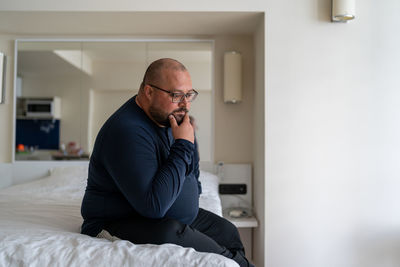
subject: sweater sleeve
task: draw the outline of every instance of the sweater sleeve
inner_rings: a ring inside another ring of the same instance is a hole
[[[199,179],[200,174],[199,165],[199,155],[198,144],[197,139],[195,139],[193,157],[194,169],[194,173],[198,184],[198,188],[199,196],[202,192],[202,188],[201,183]]]
[[[182,189],[184,181],[193,159],[194,146],[191,142],[181,139],[176,140],[171,147],[167,160],[161,164],[159,161],[157,147],[156,143],[151,134],[140,128],[135,128],[125,132],[114,137],[113,144],[104,145],[102,153],[105,166],[117,186],[124,196],[135,210],[143,216],[151,218],[162,218],[174,202]]]

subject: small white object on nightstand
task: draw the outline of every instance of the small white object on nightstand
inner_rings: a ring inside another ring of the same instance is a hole
[[[235,218],[247,217],[247,212],[241,209],[233,209],[231,210],[230,210],[228,214],[229,214],[230,217]]]
[[[233,223],[236,227],[241,228],[253,228],[258,226],[258,222],[256,218],[255,218],[250,210],[245,208],[238,207],[236,208],[232,208],[224,209],[223,213],[223,217]]]

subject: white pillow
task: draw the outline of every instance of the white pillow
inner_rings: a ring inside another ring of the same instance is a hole
[[[206,171],[200,170],[199,180],[200,180],[202,187],[202,194],[207,195],[218,195],[218,189],[219,181],[219,177],[216,175]]]

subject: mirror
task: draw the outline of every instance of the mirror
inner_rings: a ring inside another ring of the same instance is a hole
[[[193,104],[190,113],[196,120],[197,129],[196,134],[199,145],[200,157],[202,161],[211,161],[213,157],[212,141],[213,137],[212,112],[213,108],[212,71],[212,41],[170,41],[166,42],[154,41],[149,42],[139,41],[108,41],[61,42],[49,41],[17,41],[17,81],[15,91],[17,105],[16,109],[15,160],[88,160],[98,132],[105,121],[117,108],[137,93],[147,65],[158,58],[169,57],[181,61],[191,73],[193,86],[200,94]]]

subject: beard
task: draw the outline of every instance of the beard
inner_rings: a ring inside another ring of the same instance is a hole
[[[184,107],[174,110],[170,113],[163,112],[163,111],[154,106],[150,106],[149,111],[150,114],[155,121],[159,124],[168,127],[170,127],[169,115],[173,115],[174,116],[176,120],[178,125],[179,125],[183,122],[184,117],[189,111],[188,109]],[[184,114],[177,114],[181,112],[184,112]]]

